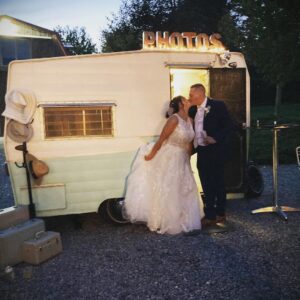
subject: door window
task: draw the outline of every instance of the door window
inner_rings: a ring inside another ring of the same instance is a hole
[[[211,94],[210,93],[209,84],[209,71],[206,69],[190,69],[176,68],[172,68],[171,70],[170,68],[171,84],[171,98],[175,97],[176,96],[181,95],[187,98],[189,97],[189,94],[190,86],[194,84],[199,83],[203,84],[205,86],[207,95]]]

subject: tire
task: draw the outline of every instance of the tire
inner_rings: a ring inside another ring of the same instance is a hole
[[[123,210],[124,198],[116,198],[114,199],[109,199],[106,201],[105,202],[105,210],[106,214],[110,221],[114,222],[112,223],[123,224],[128,224],[129,222],[130,221],[125,218],[124,219]]]
[[[262,174],[258,167],[253,163],[252,163],[247,166],[246,173],[246,195],[252,197],[259,197],[262,193],[264,189],[264,183]]]

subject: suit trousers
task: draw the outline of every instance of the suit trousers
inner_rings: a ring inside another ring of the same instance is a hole
[[[205,196],[203,200],[204,202],[204,207],[205,217],[208,219],[215,219],[217,215],[220,216],[224,216],[226,207],[226,195],[224,179],[224,160],[221,149],[216,143],[212,145],[204,146],[198,146],[196,150],[197,152],[197,167],[201,183],[203,190]]]

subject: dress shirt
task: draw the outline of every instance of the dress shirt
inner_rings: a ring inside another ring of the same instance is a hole
[[[198,145],[202,146],[206,146],[204,143],[204,138],[206,137],[206,133],[203,129],[204,118],[205,114],[205,109],[207,102],[207,96],[204,101],[201,105],[197,106],[197,112],[195,116],[194,123],[195,121],[195,131],[194,146],[196,149]]]

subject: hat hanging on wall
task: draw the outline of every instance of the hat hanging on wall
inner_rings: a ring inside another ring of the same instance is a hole
[[[31,125],[32,124],[22,124],[14,120],[9,120],[8,124],[7,122],[6,131],[7,135],[14,141],[20,143],[27,142],[32,138],[33,134],[33,129]]]
[[[3,111],[2,116],[15,120],[23,124],[27,124],[32,122],[34,113],[36,109],[36,99],[35,94],[31,91],[24,89],[15,89],[8,92],[5,96],[5,102],[6,104],[4,112]]]
[[[35,183],[38,185],[40,185],[42,181],[44,175],[48,174],[49,172],[49,168],[47,164],[44,161],[40,160],[33,155],[29,153],[27,153],[26,156],[26,161],[28,165],[29,169],[30,172],[33,178]]]

